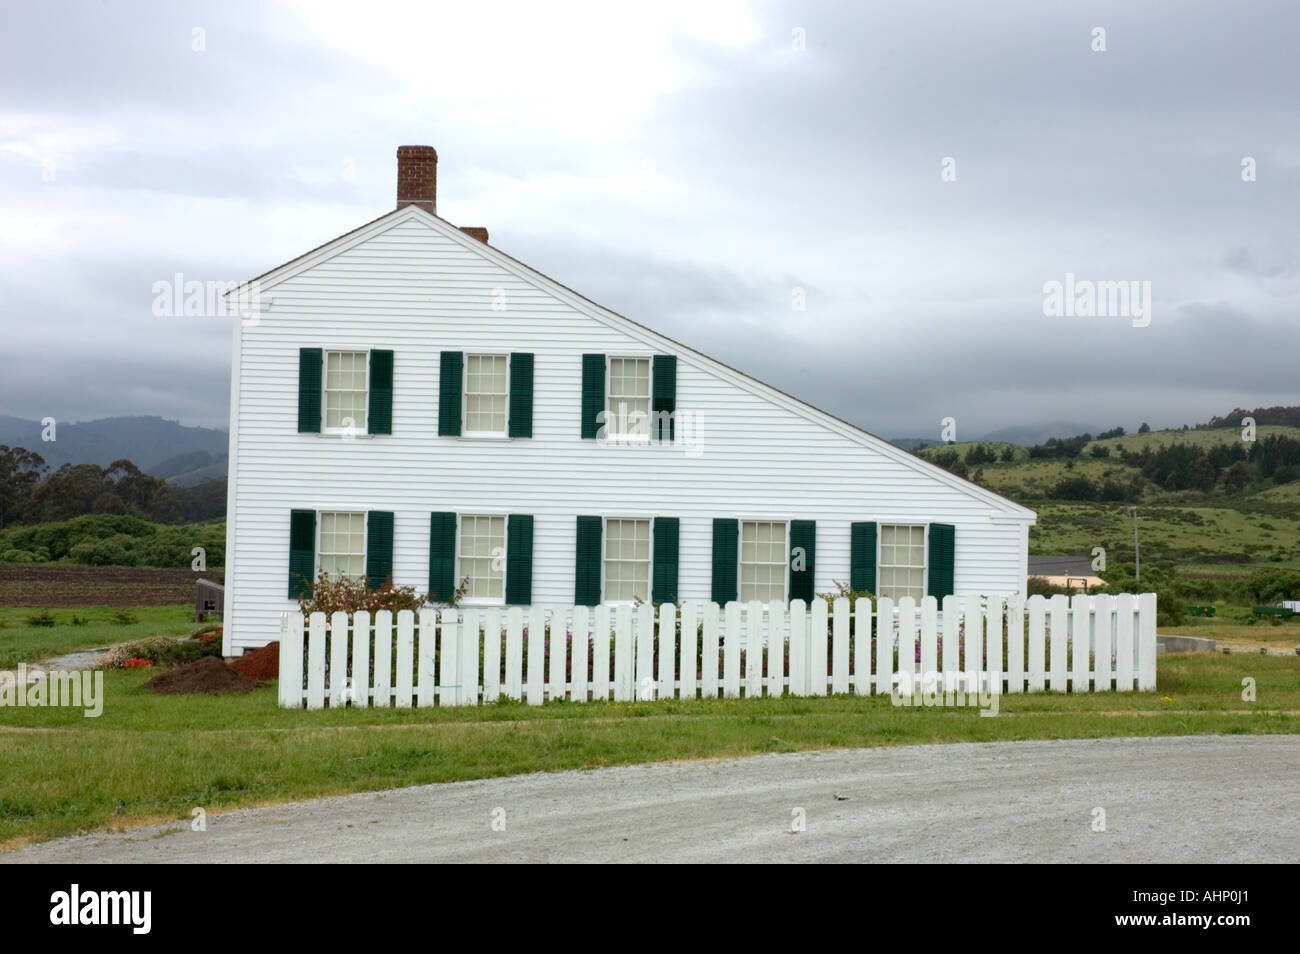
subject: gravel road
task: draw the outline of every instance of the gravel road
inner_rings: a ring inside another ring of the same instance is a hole
[[[1300,736],[1225,736],[963,744],[826,751],[634,766],[423,786],[208,815],[206,831],[194,832],[187,821],[113,834],[79,836],[0,855],[2,862],[887,862],[1300,862]]]

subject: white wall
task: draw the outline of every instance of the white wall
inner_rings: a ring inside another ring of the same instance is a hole
[[[1025,528],[1033,514],[930,468],[919,468],[903,453],[844,433],[849,430],[702,358],[632,327],[611,327],[560,292],[552,293],[445,224],[410,209],[385,232],[268,288],[273,304],[256,325],[237,331],[238,399],[232,412],[232,507],[226,560],[228,653],[277,639],[279,613],[296,605],[286,598],[290,509],[377,509],[395,512],[394,579],[424,591],[428,582],[428,514],[432,511],[523,513],[534,515],[533,600],[562,605],[573,601],[575,515],[680,517],[680,598],[708,600],[711,586],[711,522],[714,517],[817,520],[816,589],[822,593],[849,576],[849,523],[860,520],[956,524],[956,592],[1013,593],[1025,587]],[[692,457],[679,448],[602,446],[580,438],[581,355],[585,352],[629,355],[678,354],[677,408],[699,415],[701,454]],[[504,442],[437,435],[439,352],[478,349],[534,353],[534,437]],[[393,435],[355,438],[297,433],[298,348],[391,348],[394,352]],[[493,289],[505,289],[505,311],[492,310]]]

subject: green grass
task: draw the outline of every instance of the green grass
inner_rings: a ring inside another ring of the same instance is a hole
[[[887,697],[835,697],[579,704],[553,703],[539,708],[513,703],[481,707],[412,709],[281,710],[271,686],[240,697],[158,696],[139,688],[147,672],[106,672],[104,715],[88,720],[77,710],[0,708],[0,843],[16,844],[89,830],[187,818],[195,806],[215,812],[242,806],[416,784],[675,759],[707,758],[840,747],[1006,740],[1187,734],[1300,733],[1300,658],[1208,655],[1160,657],[1158,691],[1153,693],[1037,694],[1002,697],[999,717],[982,719],[975,709],[895,708]],[[1244,677],[1257,680],[1257,702],[1241,701]]]
[[[56,624],[50,627],[29,625],[27,621],[47,611],[36,608],[0,608],[0,669],[10,669],[22,662],[32,662],[45,657],[100,647],[132,639],[156,635],[182,635],[195,629],[192,606],[138,607],[126,610],[104,607],[48,610]],[[122,611],[130,614],[139,621],[124,625],[113,618]]]

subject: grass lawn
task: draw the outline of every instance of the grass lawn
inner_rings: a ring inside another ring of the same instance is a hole
[[[280,710],[273,685],[242,696],[158,696],[140,689],[147,672],[106,672],[103,716],[87,720],[79,710],[0,708],[0,848],[82,831],[188,818],[196,806],[213,813],[243,806],[416,784],[675,759],[706,758],[823,748],[953,742],[1177,734],[1300,733],[1300,658],[1202,654],[1159,657],[1159,690],[1153,693],[1039,694],[1002,697],[999,717],[979,717],[977,709],[895,708],[887,697],[834,697],[587,704],[553,703],[540,707],[515,704],[443,709]],[[1256,680],[1256,702],[1242,701],[1242,679]]]
[[[152,635],[183,635],[195,629],[192,606],[179,606],[133,608],[126,610],[104,607],[48,610],[56,623],[52,626],[32,625],[27,621],[46,611],[33,608],[0,608],[0,669],[12,669],[22,662],[32,662],[48,656],[95,648]],[[137,621],[125,623],[115,615],[124,612]]]

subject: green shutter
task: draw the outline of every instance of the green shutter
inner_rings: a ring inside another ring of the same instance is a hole
[[[369,369],[369,403],[367,419],[368,433],[375,434],[392,434],[393,358],[393,350],[371,350]]]
[[[738,545],[739,525],[737,519],[723,518],[714,518],[713,523],[712,564],[712,579],[711,600],[720,605],[737,600]]]
[[[665,427],[663,415],[673,415],[676,409],[676,357],[672,355],[654,355],[652,365],[652,399],[653,421],[651,432],[652,439],[670,441],[674,438],[675,422],[671,416],[667,417]]]
[[[290,530],[288,595],[291,600],[311,594],[315,568],[315,539],[316,513],[312,510],[291,510]]]
[[[577,516],[576,521],[575,598],[575,605],[594,606],[599,604],[601,596],[602,543],[603,519],[598,516]]]
[[[323,353],[321,348],[299,348],[299,359],[298,432],[310,432],[319,433],[321,429],[322,375]]]
[[[530,605],[531,601],[533,530],[533,517],[529,515],[511,515],[507,517],[506,603],[510,605]]]
[[[367,516],[366,575],[369,586],[373,589],[377,589],[392,576],[392,559],[394,518],[392,512],[370,511]]]
[[[929,525],[928,594],[940,599],[955,592],[954,578],[955,554],[955,529],[953,525],[933,523]]]
[[[581,437],[585,439],[593,439],[597,437],[600,427],[598,417],[605,409],[606,358],[604,354],[584,354],[582,360],[582,406]]]
[[[533,418],[533,379],[534,357],[532,353],[512,353],[509,358],[510,366],[510,387],[508,436],[513,437],[531,438]]]
[[[433,512],[430,521],[429,570],[429,600],[435,602],[449,602],[456,588],[455,571],[457,517],[455,513]]]
[[[679,519],[675,517],[656,517],[653,521],[653,534],[654,546],[652,572],[653,577],[652,602],[659,603],[676,602],[678,598],[679,536]]]
[[[792,520],[790,526],[790,591],[789,598],[811,602],[814,595],[815,565],[815,521],[803,520]],[[800,548],[803,550],[803,569],[795,570],[795,551]]]
[[[850,586],[853,591],[876,594],[876,582],[877,524],[873,522],[855,522],[851,524]]]
[[[439,397],[439,428],[438,432],[440,436],[459,436],[461,432],[461,412],[463,365],[463,353],[458,351],[445,351],[441,353]]]

